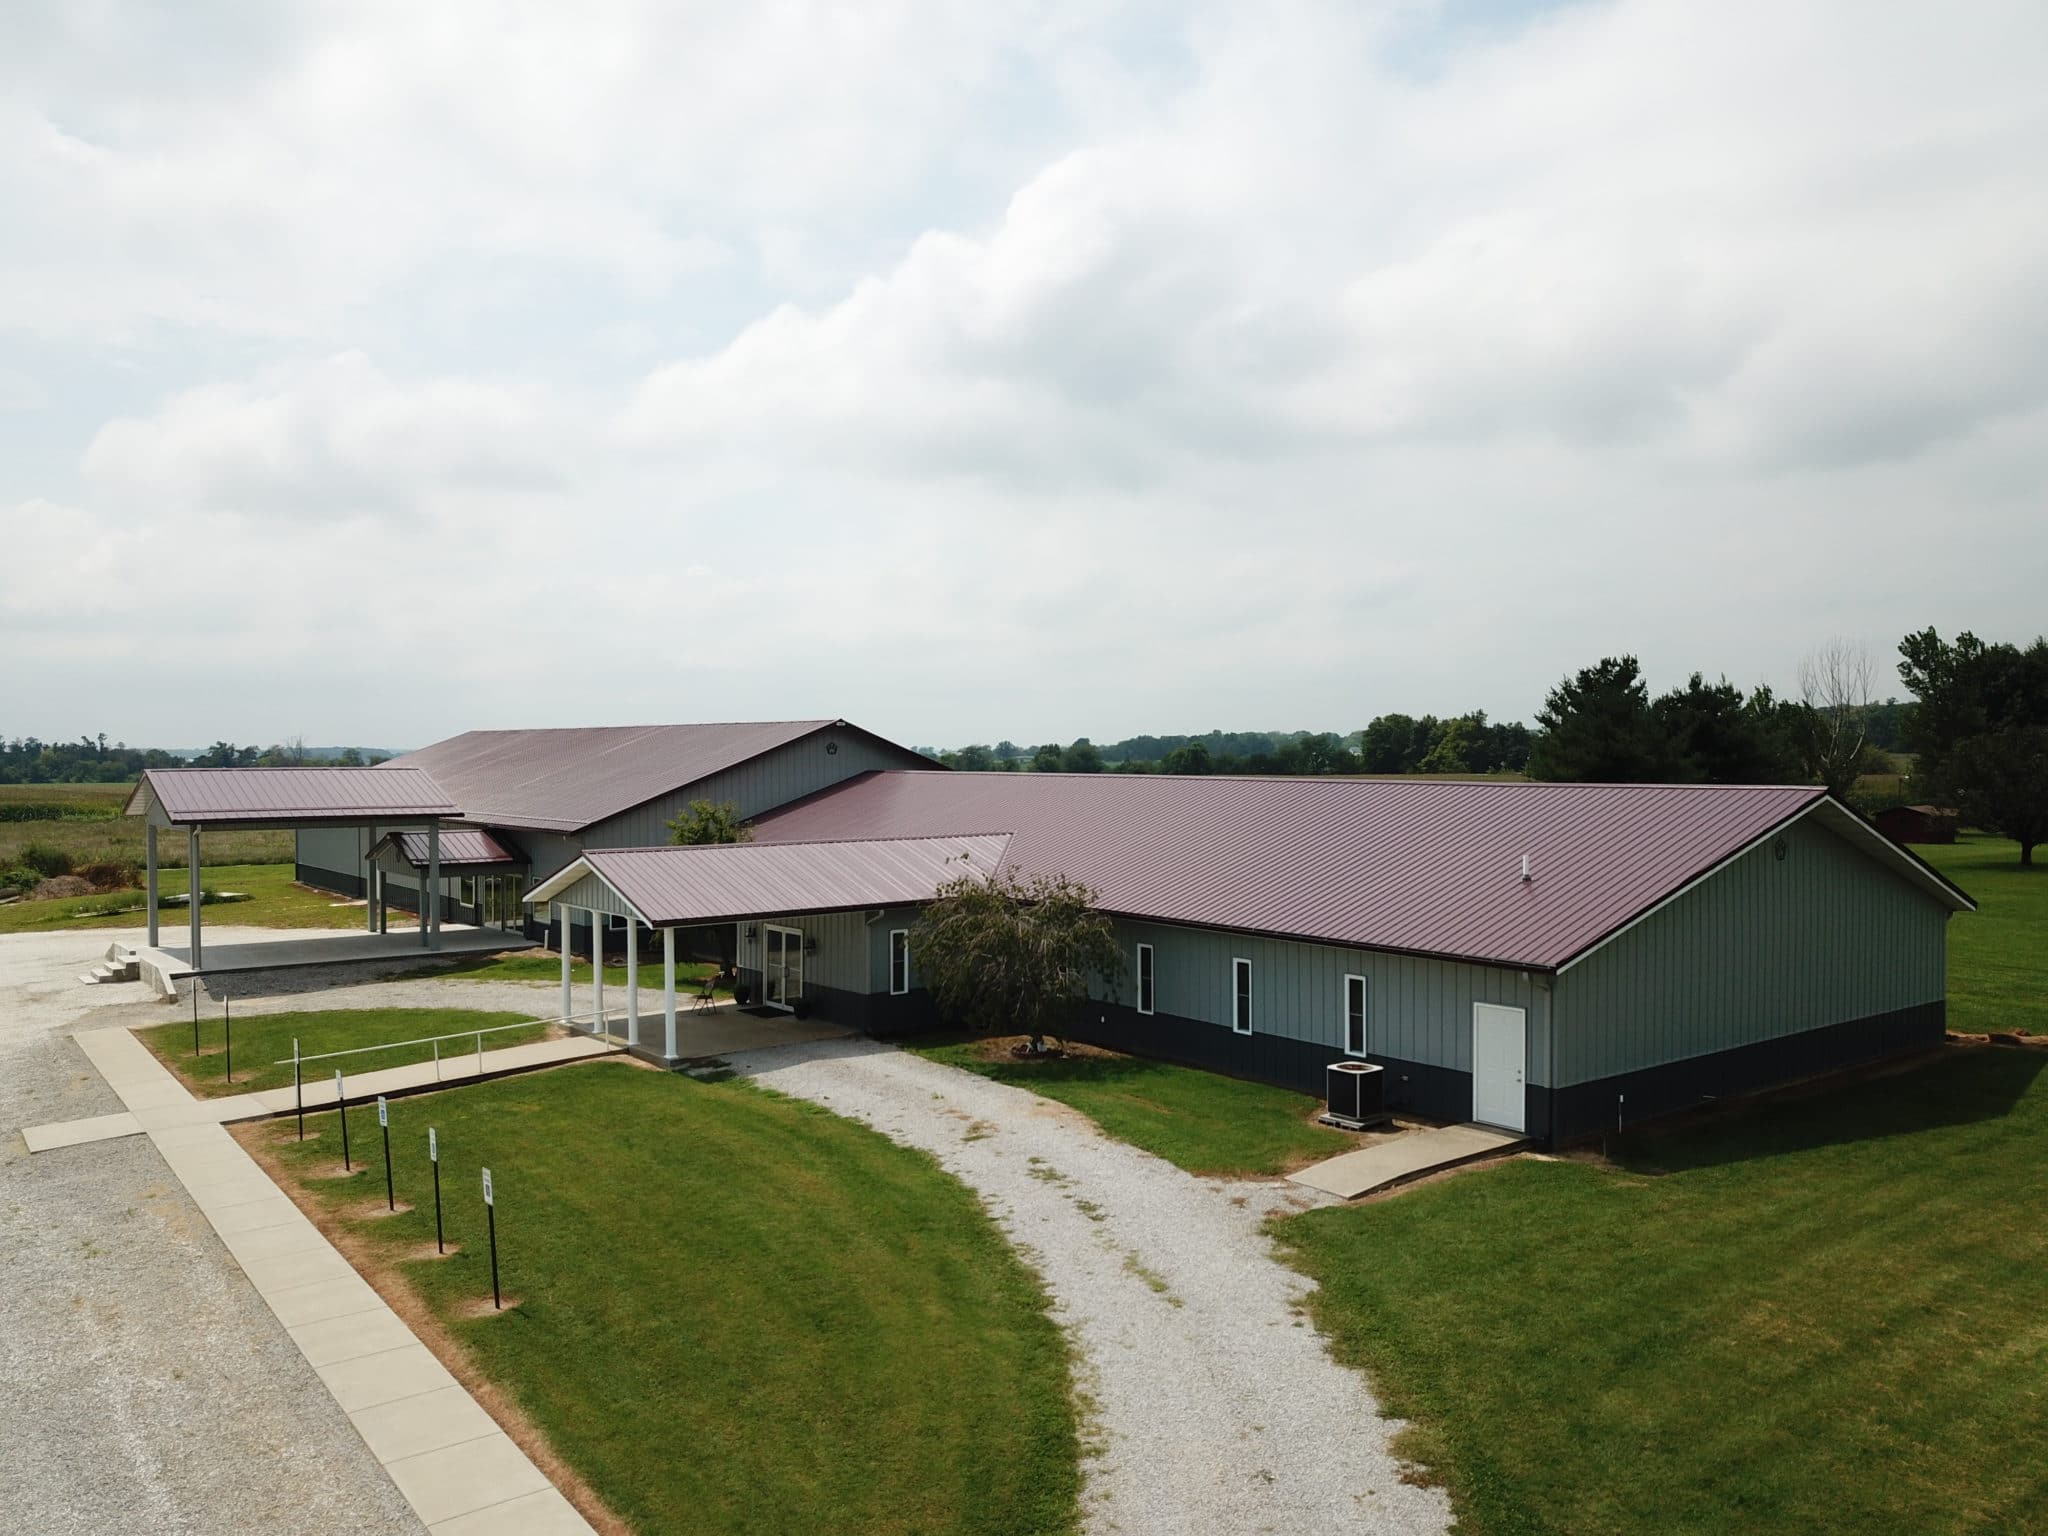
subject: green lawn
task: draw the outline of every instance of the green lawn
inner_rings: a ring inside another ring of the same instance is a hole
[[[143,1043],[196,1093],[209,1097],[291,1086],[290,1060],[295,1037],[304,1056],[507,1025],[523,1026],[482,1037],[486,1052],[545,1038],[547,1026],[518,1013],[442,1008],[403,1008],[232,1015],[234,1081],[226,1081],[225,1027],[219,1002],[204,1001],[200,1013],[200,1055],[194,1058],[191,1016],[136,1032]],[[378,1051],[372,1054],[316,1064],[310,1075],[329,1082],[337,1065],[352,1076],[434,1058],[432,1045]],[[442,1058],[455,1058],[474,1051],[474,1039],[442,1043]]]
[[[541,950],[527,950],[496,956],[484,956],[457,962],[450,966],[424,970],[420,974],[483,981],[525,980],[560,982],[560,952]],[[702,980],[716,973],[717,966],[710,962],[677,962],[677,991],[694,990]],[[658,997],[663,980],[660,961],[642,961],[639,980],[643,989],[652,988]],[[617,987],[623,993],[627,978],[624,964],[607,964],[604,974],[607,987]],[[587,986],[591,980],[591,963],[572,959],[572,983]]]
[[[1310,1122],[1321,1106],[1318,1100],[1282,1089],[1142,1058],[1103,1055],[1036,1061],[986,1055],[987,1040],[957,1038],[913,1045],[918,1054],[1056,1099],[1088,1115],[1108,1133],[1198,1174],[1257,1176],[1276,1174],[1355,1147],[1355,1139]]]
[[[1949,923],[1949,1028],[1966,1033],[2013,1031],[2048,1034],[2048,862],[2025,868],[2018,864],[2016,843],[1967,833],[1952,845],[1914,845],[1914,850],[1978,901],[1979,912],[1954,916]]]
[[[416,1208],[394,1219],[350,1214],[382,1207],[383,1169],[372,1117],[352,1140],[366,1160],[353,1180],[321,1178],[337,1157],[331,1116],[309,1117],[321,1140],[298,1145],[287,1122],[250,1131],[386,1264],[395,1267],[489,1378],[503,1386],[593,1489],[639,1532],[883,1535],[958,1533],[1025,1536],[1070,1530],[1076,1521],[1078,1445],[1065,1345],[1041,1289],[972,1194],[929,1159],[853,1122],[736,1080],[712,1083],[605,1062],[394,1102],[392,1136],[398,1197]],[[493,1169],[503,1285],[518,1308],[492,1316],[478,1167]],[[427,1126],[438,1130],[451,1258],[435,1260]]]
[[[1281,1245],[1320,1285],[1311,1308],[1340,1358],[1367,1368],[1389,1413],[1421,1421],[1407,1447],[1447,1479],[1462,1523],[1475,1536],[1515,1533],[2005,1532],[2048,1528],[2048,1159],[2048,1053],[2004,1047],[1955,1047],[1937,1063],[1633,1142],[1620,1167],[1524,1160],[1364,1206],[1321,1210],[1274,1224]]]
[[[276,928],[363,928],[364,908],[337,904],[342,899],[295,883],[292,863],[221,866],[202,864],[202,883],[205,888],[249,894],[247,901],[209,905],[203,909],[204,922]],[[0,933],[89,928],[139,928],[146,925],[143,892],[139,890],[48,901],[19,901],[0,906]],[[166,939],[184,934],[189,911],[182,905],[160,908],[160,922]],[[186,870],[160,870],[160,895],[183,894],[189,889]],[[132,904],[133,910],[100,915],[103,907]],[[410,915],[393,912],[393,926],[411,923]]]

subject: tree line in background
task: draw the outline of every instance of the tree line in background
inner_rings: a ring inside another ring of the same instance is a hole
[[[356,747],[309,748],[297,739],[263,748],[220,741],[198,754],[180,754],[157,748],[132,748],[101,735],[70,742],[45,742],[33,737],[0,738],[0,784],[115,783],[133,782],[147,768],[186,766],[223,767],[263,767],[311,765],[364,766],[386,761],[389,753]]]

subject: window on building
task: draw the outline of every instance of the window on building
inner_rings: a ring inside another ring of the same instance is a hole
[[[1368,984],[1366,976],[1348,975],[1344,979],[1344,1004],[1343,1035],[1345,1054],[1360,1058],[1368,1055]]]
[[[1252,968],[1250,959],[1236,957],[1233,961],[1234,987],[1232,1027],[1236,1033],[1247,1034],[1252,1033]]]
[[[1136,946],[1136,967],[1137,1011],[1143,1015],[1153,1015],[1155,1006],[1154,977],[1154,948],[1151,944],[1141,943]]]
[[[908,930],[899,929],[890,931],[889,942],[889,987],[891,995],[906,995],[910,989],[909,974]]]
[[[462,905],[474,905],[476,901],[476,882],[474,877],[465,876],[460,878],[458,882],[458,899]]]

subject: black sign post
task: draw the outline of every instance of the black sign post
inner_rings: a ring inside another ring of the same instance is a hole
[[[438,1161],[438,1142],[435,1128],[429,1127],[429,1152],[432,1169],[436,1216],[437,1253],[445,1253],[443,1232],[442,1205]]]
[[[295,1105],[297,1120],[298,1139],[302,1142],[304,1138],[304,1116],[302,1066],[300,1042],[298,1037],[294,1037],[294,1071]]]
[[[482,1188],[487,1211],[487,1221],[489,1237],[494,1309],[502,1309],[499,1281],[498,1256],[495,1234],[494,1201],[490,1169],[486,1168],[482,1170]]]
[[[395,1195],[393,1185],[393,1175],[391,1159],[387,1102],[385,1096],[379,1095],[377,1101],[377,1111],[382,1137],[387,1186],[387,1209],[395,1213]]]
[[[196,1058],[200,1053],[199,999],[201,982],[195,974],[191,984],[193,1039],[193,1053]]]
[[[223,988],[225,1070],[227,1082],[232,1083],[232,1053],[231,1004],[228,992]]]
[[[350,1158],[343,1074],[342,1069],[337,1069],[335,1075],[335,1084],[337,1107],[340,1117],[345,1172],[353,1172]]]

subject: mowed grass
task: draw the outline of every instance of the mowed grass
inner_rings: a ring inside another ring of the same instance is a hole
[[[1157,1061],[1106,1053],[1025,1061],[1007,1055],[1003,1043],[972,1036],[912,1045],[918,1054],[1060,1101],[1091,1117],[1105,1132],[1198,1174],[1253,1177],[1277,1174],[1353,1148],[1358,1143],[1340,1132],[1311,1123],[1320,1101],[1287,1090]]]
[[[34,842],[68,851],[77,865],[119,859],[141,863],[145,856],[144,823],[120,814],[134,786],[128,784],[61,784],[53,785],[0,785],[0,807],[23,805],[65,808],[85,818],[24,821],[0,820],[0,870],[17,865],[21,849]],[[202,841],[202,864],[290,863],[294,857],[294,834],[288,830],[220,830],[207,831]],[[165,867],[184,865],[186,840],[182,833],[159,833],[159,861]]]
[[[2048,1157],[2048,1052],[1956,1045],[1933,1063],[1633,1142],[1619,1166],[1525,1160],[1417,1189],[1383,1203],[1313,1212],[1274,1224],[1284,1251],[1320,1284],[1310,1307],[1341,1360],[1366,1368],[1390,1414],[1418,1420],[1404,1447],[1447,1481],[1464,1530],[1478,1535],[1789,1532],[1884,1534],[2048,1530]]]
[[[467,1030],[499,1030],[481,1038],[485,1052],[546,1038],[548,1026],[519,1013],[445,1008],[405,1008],[236,1014],[230,997],[225,1022],[220,1002],[202,999],[199,1023],[200,1055],[194,1057],[192,1017],[137,1031],[138,1038],[197,1095],[211,1097],[291,1086],[293,1040],[307,1056],[371,1046],[394,1045],[362,1056],[321,1062],[308,1069],[310,1080],[330,1081],[337,1065],[350,1076],[434,1059],[434,1046],[397,1047],[393,1044]],[[472,1055],[477,1041],[472,1037],[442,1043],[439,1053],[444,1060]],[[232,1024],[234,1081],[226,1080],[226,1034]]]
[[[393,1178],[409,1213],[383,1219],[384,1169],[373,1115],[351,1141],[365,1160],[353,1180],[328,1177],[339,1153],[332,1115],[308,1117],[320,1138],[300,1146],[286,1122],[251,1131],[364,1247],[373,1262],[396,1269],[485,1375],[503,1387],[593,1490],[640,1533],[833,1533],[837,1536],[1037,1535],[1070,1530],[1076,1521],[1078,1442],[1065,1346],[1042,1291],[973,1196],[929,1159],[856,1123],[736,1080],[711,1083],[604,1062],[392,1103]],[[503,1288],[517,1308],[493,1316],[478,1169],[493,1169]],[[433,1199],[425,1140],[438,1130],[450,1258],[434,1259]]]
[[[1953,916],[1948,927],[1949,1028],[1963,1033],[2020,1032],[2048,1035],[2048,862],[2021,867],[2015,842],[1966,833],[1953,845],[1913,845],[1913,850],[1978,901],[1979,911]],[[2037,851],[2037,858],[2048,859],[2048,851]]]
[[[350,907],[333,894],[297,884],[292,863],[220,866],[202,863],[201,885],[217,891],[247,893],[249,900],[204,906],[203,922],[209,926],[229,924],[275,928],[363,928],[365,914],[360,904]],[[44,901],[21,901],[0,905],[0,933],[90,928],[143,928],[147,920],[143,892],[138,890]],[[188,907],[181,905],[160,907],[161,933],[169,941],[181,943],[188,921]],[[165,870],[159,873],[160,895],[185,894],[190,883],[187,870]],[[392,927],[413,926],[411,915],[392,912]],[[109,906],[133,909],[103,914]]]

